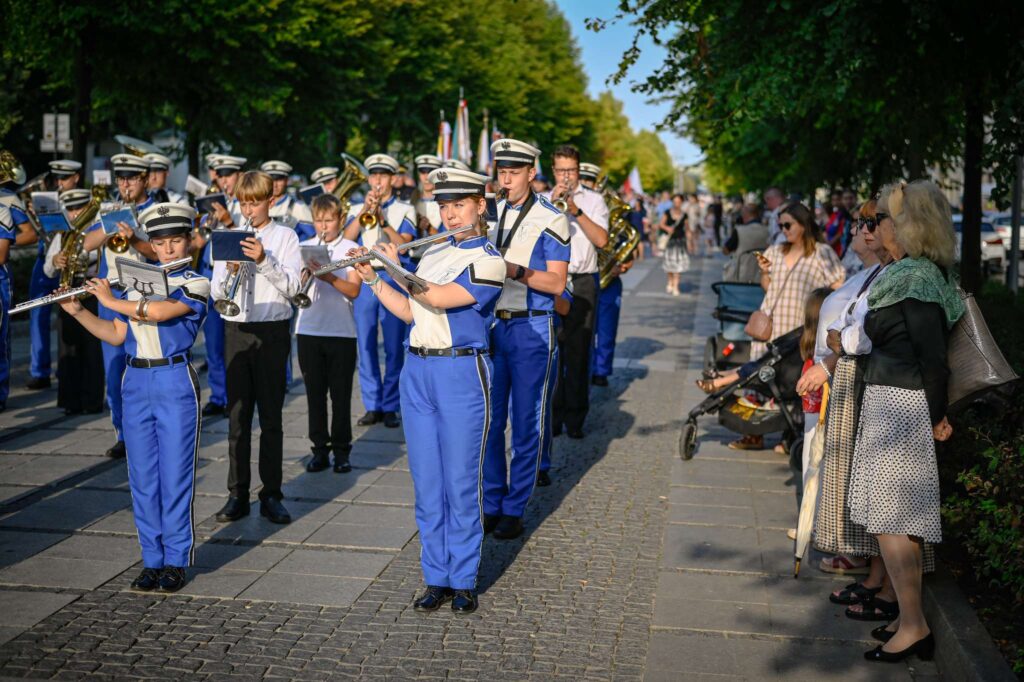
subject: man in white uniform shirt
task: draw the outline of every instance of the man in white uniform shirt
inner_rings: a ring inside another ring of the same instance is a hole
[[[580,166],[578,150],[569,144],[554,149],[553,172],[556,183],[551,193],[552,201],[563,200],[567,203],[566,214],[570,224],[570,256],[568,275],[572,291],[572,300],[569,312],[563,319],[564,330],[559,335],[559,367],[553,404],[552,428],[554,436],[560,434],[563,426],[570,438],[583,438],[583,426],[589,407],[590,365],[596,319],[599,290],[599,273],[597,251],[607,245],[609,211],[601,194],[582,185],[579,180]]]
[[[296,230],[300,242],[315,236],[316,232],[309,207],[304,203],[287,192],[288,179],[293,170],[292,166],[284,161],[276,160],[270,160],[261,164],[260,170],[271,176],[273,183],[273,191],[270,216],[279,222]]]
[[[148,153],[142,158],[149,164],[149,171],[147,181],[147,189],[156,204],[170,202],[181,204],[188,204],[184,196],[167,188],[167,179],[173,164],[171,159],[166,155],[158,153]]]
[[[261,171],[248,171],[238,180],[236,192],[242,214],[252,223],[253,237],[243,242],[243,253],[254,261],[242,263],[214,262],[212,289],[215,302],[229,298],[228,272],[238,270],[239,285],[232,300],[239,307],[236,315],[221,314],[225,329],[225,356],[227,367],[227,408],[229,420],[229,499],[217,515],[218,522],[234,521],[249,514],[251,435],[254,408],[259,408],[260,428],[259,474],[263,486],[259,493],[261,515],[276,523],[289,523],[291,518],[281,501],[283,439],[282,412],[286,386],[286,367],[291,347],[290,323],[293,313],[292,300],[299,287],[302,264],[298,239],[293,229],[280,224],[269,217],[273,180]]]

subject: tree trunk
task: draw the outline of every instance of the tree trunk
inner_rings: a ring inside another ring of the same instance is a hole
[[[960,276],[963,288],[970,292],[976,292],[982,284],[981,251],[981,222],[982,214],[981,193],[982,171],[982,152],[984,140],[984,113],[979,89],[969,89],[966,104],[964,160],[964,174]]]

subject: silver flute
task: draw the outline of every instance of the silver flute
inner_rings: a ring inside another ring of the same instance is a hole
[[[11,309],[8,314],[12,315],[31,310],[38,307],[48,305],[79,296],[88,293],[88,285],[84,285],[59,292],[25,302]],[[163,264],[158,266],[165,270],[170,270],[181,266],[190,264],[192,260],[191,257],[187,257]],[[107,280],[111,286],[115,286],[119,284],[119,278],[112,277]]]
[[[401,253],[418,247],[443,241],[452,236],[476,229],[477,225],[468,225],[405,243],[398,246],[398,252]],[[316,277],[356,264],[367,262],[377,258],[376,252],[371,251],[365,255],[334,261],[312,272],[312,276],[309,281]],[[304,288],[308,290],[308,285]]]
[[[224,286],[227,293],[226,298],[215,300],[213,305],[216,311],[222,316],[231,317],[238,315],[240,312],[240,306],[235,300],[243,275],[248,276],[249,271],[248,262],[240,262],[236,270],[228,273]],[[251,219],[248,217],[242,227],[242,231],[251,232]]]

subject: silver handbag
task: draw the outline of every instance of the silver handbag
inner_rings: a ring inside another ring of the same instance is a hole
[[[1015,381],[1019,378],[1009,364],[996,343],[973,296],[958,288],[959,293],[965,305],[965,311],[952,330],[948,341],[947,360],[950,371],[948,386],[948,410],[952,412],[965,407],[984,393]]]

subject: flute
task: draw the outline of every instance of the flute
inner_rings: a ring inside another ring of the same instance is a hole
[[[421,246],[436,243],[444,240],[451,236],[459,234],[476,228],[476,225],[466,225],[453,230],[443,232],[399,245],[398,249],[399,253]],[[310,279],[359,263],[367,262],[377,257],[375,252],[371,251],[364,255],[335,261],[321,267],[313,272]]]
[[[57,293],[54,293],[22,303],[10,310],[8,315],[12,315],[33,309],[38,307],[55,303],[87,293],[88,284]],[[162,269],[167,270],[186,265],[191,263],[191,257],[187,257],[164,264],[160,266]],[[109,284],[112,286],[119,284],[119,277],[113,277],[108,279]]]

